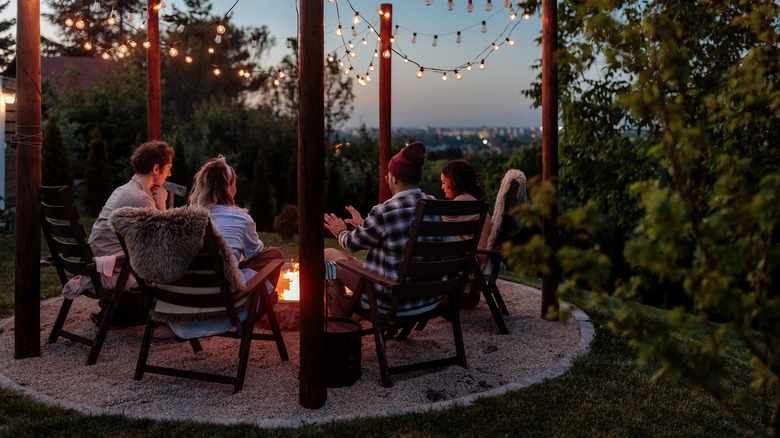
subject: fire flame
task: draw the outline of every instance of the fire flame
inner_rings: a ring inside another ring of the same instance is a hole
[[[299,271],[298,273],[299,263],[293,263],[293,268],[281,276],[289,281],[289,286],[282,293],[280,298],[284,300],[300,300],[299,281]]]

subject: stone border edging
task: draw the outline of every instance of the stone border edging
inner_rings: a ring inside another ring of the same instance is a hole
[[[371,411],[346,415],[282,419],[260,419],[249,421],[226,418],[172,418],[159,415],[103,409],[79,403],[64,401],[38,392],[30,388],[16,383],[0,372],[0,385],[20,392],[42,403],[75,410],[85,415],[121,415],[134,419],[171,420],[185,420],[227,425],[234,424],[250,424],[263,428],[275,428],[279,427],[296,428],[303,426],[358,419],[371,418],[410,413],[422,413],[457,406],[470,406],[480,398],[499,396],[511,391],[519,390],[562,375],[572,366],[574,358],[586,353],[595,333],[595,329],[588,315],[582,310],[568,302],[561,302],[561,307],[568,308],[579,325],[580,337],[578,344],[554,365],[535,375],[495,388],[455,399],[382,411]],[[498,280],[499,283],[518,285],[522,288],[541,296],[541,290],[505,280]],[[41,305],[61,300],[62,296],[42,301]],[[0,322],[0,331],[9,323],[13,316]]]

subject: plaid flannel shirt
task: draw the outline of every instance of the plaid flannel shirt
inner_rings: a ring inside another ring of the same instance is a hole
[[[349,231],[340,233],[339,242],[349,252],[369,250],[364,265],[369,270],[394,281],[398,281],[398,271],[403,260],[405,247],[413,220],[417,201],[422,198],[435,199],[423,193],[418,188],[398,193],[382,204],[375,205],[361,226]],[[441,298],[418,299],[399,303],[398,313],[414,313],[418,310],[424,311],[436,304]],[[384,286],[376,285],[377,300],[380,311],[388,312],[391,304],[391,291]],[[367,308],[366,296],[361,299]],[[434,240],[434,238],[426,238],[423,240]]]

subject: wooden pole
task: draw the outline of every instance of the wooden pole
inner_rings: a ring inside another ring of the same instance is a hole
[[[155,5],[159,4],[159,0],[148,0],[148,12],[149,16],[147,24],[147,36],[150,46],[147,51],[147,110],[148,140],[161,140],[161,111],[160,88],[161,81],[160,68],[160,46],[159,23],[159,12]]]
[[[546,245],[552,249],[550,258],[548,262],[548,272],[544,273],[542,279],[542,304],[541,313],[543,318],[552,315],[549,311],[553,310],[556,315],[559,308],[557,289],[559,281],[558,277],[557,260],[555,254],[558,248],[557,241],[557,226],[558,204],[557,191],[558,169],[558,94],[557,33],[557,7],[556,0],[543,0],[542,9],[543,18],[542,63],[542,129],[542,142],[543,180],[551,182],[556,186],[556,193],[550,216],[543,220],[543,239]]]
[[[299,403],[303,408],[318,409],[326,402],[324,334],[324,280],[325,276],[323,231],[324,227],[324,184],[325,178],[324,159],[324,9],[322,0],[300,0],[299,71],[300,98],[298,136],[298,219],[299,223],[300,307],[301,320],[300,334]]]
[[[41,238],[40,215],[41,151],[42,144],[40,87],[41,83],[40,40],[40,0],[17,0],[17,119],[16,130],[17,134],[16,179],[17,193],[16,202],[14,315],[15,321],[14,336],[15,342],[14,357],[18,359],[40,356],[40,272]]]
[[[392,34],[392,4],[384,3],[381,6],[382,15],[380,21],[380,35],[381,39],[380,46],[379,116],[379,139],[380,143],[379,162],[379,174],[380,178],[379,185],[379,203],[383,202],[393,196],[386,181],[387,169],[391,156],[391,65],[392,53],[390,41]],[[385,50],[390,52],[391,56],[384,57]]]

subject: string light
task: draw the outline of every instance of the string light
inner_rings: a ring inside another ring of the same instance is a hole
[[[360,22],[359,12],[356,11],[352,21],[355,24],[359,24]]]
[[[426,6],[431,6],[433,2],[433,0],[424,0],[425,7]]]
[[[487,0],[485,8],[486,11],[492,11],[493,7],[491,0]]]
[[[178,27],[177,30],[178,33],[183,33],[185,29],[185,25],[183,21]]]
[[[287,38],[286,42],[286,46],[288,49],[292,48],[292,43],[291,38]]]
[[[457,43],[461,43],[461,31],[457,31],[456,42]]]
[[[436,35],[435,34],[433,39],[432,46],[435,47],[436,47],[438,43],[438,36]]]
[[[144,20],[148,20],[149,18],[149,13],[148,8],[144,7],[143,10],[142,15]]]
[[[92,44],[88,41],[86,42],[85,42],[83,46],[85,50],[87,50],[88,51],[92,49]]]
[[[127,52],[127,47],[123,44],[124,45],[120,45],[118,49],[119,51],[119,53],[123,54]]]
[[[213,54],[215,51],[213,47],[209,47],[207,50],[209,54]]]
[[[349,41],[348,44],[349,48],[352,49],[355,47],[353,43],[351,42],[353,41]]]
[[[392,43],[390,44],[395,43],[395,38],[391,36],[390,39],[390,41],[388,42]]]
[[[486,21],[482,21],[481,33],[485,33],[487,32]]]
[[[370,26],[368,26],[368,29],[370,33],[374,33],[375,31],[374,27]]]
[[[362,39],[362,43],[365,47],[367,44],[367,42],[365,38]]]
[[[97,0],[95,0],[95,1],[92,6],[92,11],[96,13],[100,12],[101,6],[100,7],[100,2]]]
[[[136,41],[132,40],[129,43],[132,48],[135,48],[137,45]]]
[[[112,9],[111,13],[108,19],[107,18],[107,23],[112,26],[116,24],[116,20],[115,11],[116,10]]]
[[[386,58],[386,59],[391,57],[391,51],[388,49],[383,52],[383,57]]]
[[[504,0],[504,7],[507,8],[511,7],[511,0]]]
[[[394,28],[393,35],[397,36],[398,34],[399,29],[399,25],[396,24]]]
[[[356,58],[356,52],[354,51],[349,51],[348,53],[350,57],[354,58],[355,56]]]
[[[120,52],[116,54],[117,58],[122,59],[125,57],[125,54]]]
[[[447,81],[447,77],[446,72],[443,72],[442,79],[442,81]]]
[[[220,23],[218,22],[216,29],[216,32],[221,35],[222,33],[223,35],[226,31],[226,27]]]
[[[349,75],[351,71],[351,67],[350,67],[346,69],[345,69],[343,73],[348,76]]]
[[[280,81],[278,79],[274,79],[273,84],[275,85],[273,86],[278,86],[280,85]]]
[[[278,73],[279,79],[280,77],[282,79],[286,77],[285,73],[281,70],[279,70],[279,75]]]
[[[454,10],[454,4],[453,0],[448,0],[448,2],[446,8],[449,12],[450,11]]]
[[[133,12],[132,11],[128,11],[127,16],[128,21],[132,23],[133,22],[135,21]]]
[[[517,15],[514,9],[514,8],[511,7],[509,8],[510,20],[514,21],[517,17]]]
[[[372,80],[370,74],[367,73],[365,79],[370,82]]]
[[[335,32],[335,35],[338,36],[342,36],[342,29],[340,24]]]
[[[242,69],[238,71],[238,75],[241,77],[245,76],[244,75],[244,70]]]
[[[412,44],[416,43],[417,37],[417,33],[415,32],[414,31],[413,36],[411,42]]]
[[[482,59],[480,64],[479,67],[480,70],[484,70],[485,68],[485,66],[484,59]]]
[[[71,27],[74,23],[72,19],[71,18],[67,18],[65,21],[65,24],[67,27]]]
[[[328,62],[330,63],[334,62],[335,59],[334,58],[332,55],[329,55],[328,58]]]
[[[146,41],[143,43],[143,47],[147,49],[150,47],[151,43],[148,41]]]
[[[515,44],[515,40],[513,40],[507,37],[506,39],[507,43],[511,46],[514,46]]]
[[[455,72],[454,70],[455,76],[457,80],[461,80],[462,78],[462,74],[457,71],[459,70],[455,70]]]
[[[353,38],[357,36],[357,32],[354,25],[353,27],[352,25],[351,29]]]
[[[104,52],[101,56],[104,60],[108,60],[110,57],[109,53],[108,52]]]
[[[343,61],[339,60],[338,62],[339,68],[343,67],[344,65]]]
[[[178,50],[174,47],[172,46],[169,50],[169,55],[172,57],[176,57],[178,54]]]
[[[221,74],[221,70],[217,67],[218,68],[214,68],[213,73],[215,76],[219,76]]]
[[[467,63],[466,71],[467,69],[467,71],[471,71],[472,70],[472,66],[471,63]]]
[[[373,62],[371,62],[369,66],[369,71],[374,71],[375,69],[374,65],[373,67]]]
[[[404,56],[404,63],[408,63],[410,62],[408,58],[409,57]]]
[[[497,51],[500,50],[500,46],[496,45],[498,44],[493,43],[492,46],[493,44],[493,50]]]
[[[526,12],[526,13],[523,14],[523,19],[526,20],[530,19],[530,14]]]
[[[75,25],[77,29],[83,29],[85,26],[85,22],[81,19],[80,19],[76,21]]]
[[[423,76],[424,69],[422,66],[419,71],[416,73],[416,77],[418,78],[422,78]]]
[[[251,47],[253,48],[257,48],[258,44],[258,41],[255,39],[254,38],[251,42]]]
[[[378,58],[379,56],[378,52],[376,49],[373,55],[374,58]]]
[[[473,0],[468,0],[468,5],[467,3],[466,11],[470,13],[474,11],[474,7],[472,1]]]
[[[193,62],[193,58],[189,55],[185,57],[185,62],[188,63],[188,64]]]
[[[143,22],[139,25],[139,29],[143,30],[144,28],[145,30],[145,22]]]
[[[222,40],[222,36],[219,34],[218,33],[215,37],[215,40],[214,40],[216,44],[221,44]]]

